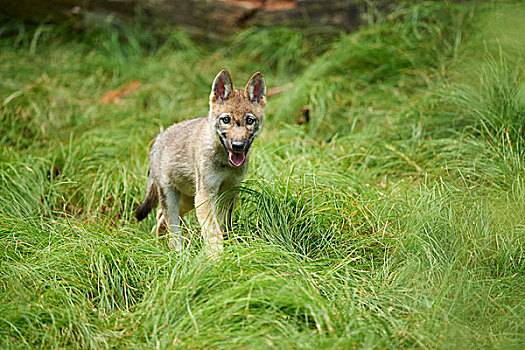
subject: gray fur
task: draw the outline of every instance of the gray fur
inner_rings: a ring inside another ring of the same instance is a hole
[[[226,217],[232,210],[220,210],[216,206],[217,195],[240,184],[247,170],[249,157],[249,145],[260,129],[264,115],[265,99],[263,94],[254,102],[248,98],[248,91],[234,90],[231,84],[226,90],[231,89],[225,97],[217,100],[218,95],[214,88],[219,78],[230,75],[225,71],[221,71],[213,83],[210,101],[210,114],[206,117],[188,120],[172,125],[156,137],[150,152],[150,169],[145,199],[136,213],[137,219],[142,220],[160,200],[164,215],[157,215],[167,220],[170,233],[170,246],[179,251],[183,245],[178,218],[196,207],[196,212],[206,242],[216,251],[222,249],[222,235],[221,226],[232,218]],[[232,141],[241,140],[241,136],[250,142],[244,151],[245,157],[244,163],[238,166],[233,165],[229,159]],[[227,113],[232,115],[232,121],[227,132],[221,125],[219,129],[221,115]],[[248,120],[253,124],[247,125],[245,121],[248,116],[257,120]],[[256,73],[257,79],[262,79],[261,73]]]

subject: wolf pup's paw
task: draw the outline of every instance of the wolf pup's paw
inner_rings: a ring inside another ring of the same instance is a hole
[[[182,251],[184,247],[183,244],[182,239],[173,237],[171,237],[168,241],[168,245],[173,251],[177,251],[178,252]]]
[[[219,259],[219,255],[224,251],[223,245],[222,244],[218,244],[214,243],[212,244],[208,244],[205,246],[206,252],[210,260],[217,260]]]

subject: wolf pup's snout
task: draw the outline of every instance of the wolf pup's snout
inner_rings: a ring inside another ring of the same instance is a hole
[[[239,152],[244,150],[246,143],[242,141],[233,141],[232,144],[232,149],[235,151]]]

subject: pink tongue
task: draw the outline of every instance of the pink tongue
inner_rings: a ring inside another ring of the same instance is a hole
[[[245,153],[235,153],[229,150],[228,149],[229,161],[235,166],[240,166],[244,163],[245,159]]]

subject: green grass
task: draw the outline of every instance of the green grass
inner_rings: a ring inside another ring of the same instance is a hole
[[[64,25],[34,25],[8,20],[0,27],[0,310],[0,348],[186,348],[213,349],[476,348],[521,349],[525,344],[525,171],[524,6],[516,2],[476,3],[415,2],[398,4],[389,15],[378,13],[370,24],[352,33],[331,37],[284,28],[248,29],[218,43],[205,43],[174,30],[154,31],[141,27],[103,27],[81,32]],[[156,134],[171,123],[206,114],[211,79],[223,67],[229,68],[238,89],[256,69],[263,71],[269,87],[284,86],[283,92],[269,98],[264,131],[253,147],[249,172],[241,190],[234,226],[223,254],[214,262],[204,254],[194,213],[184,222],[184,232],[193,242],[185,252],[175,253],[150,233],[154,216],[138,224],[131,214],[144,195],[147,170],[147,149]],[[143,84],[119,105],[100,103],[101,95],[137,79]],[[296,125],[302,106],[310,108],[311,123]]]

